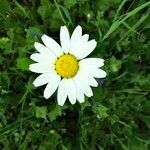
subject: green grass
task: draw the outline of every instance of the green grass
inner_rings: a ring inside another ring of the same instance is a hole
[[[47,150],[110,150],[148,150],[150,147],[150,95],[150,82],[149,67],[150,49],[149,34],[150,22],[149,13],[150,1],[142,0],[54,0],[25,0],[21,1],[17,0],[10,1],[6,0],[1,0],[0,5],[0,149],[9,150],[26,150],[30,149]],[[72,31],[79,23],[83,28],[83,32],[90,34],[90,39],[94,38],[98,43],[97,47],[90,57],[100,57],[105,59],[105,65],[103,68],[107,73],[107,77],[101,83],[98,88],[93,88],[94,96],[86,99],[85,103],[72,105],[68,102],[62,107],[58,106],[56,100],[56,93],[48,101],[43,98],[44,86],[39,88],[34,88],[32,82],[37,76],[28,70],[29,64],[33,63],[28,57],[35,52],[33,45],[35,41],[41,42],[40,38],[42,34],[46,34],[52,37],[59,42],[59,32],[60,26],[65,25]]]

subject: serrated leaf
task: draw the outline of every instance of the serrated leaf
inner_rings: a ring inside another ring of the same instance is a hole
[[[101,104],[96,103],[93,107],[93,111],[94,111],[98,118],[105,118],[109,116],[107,112],[108,110],[109,109]]]
[[[107,112],[108,110],[108,108],[102,105],[100,105],[97,110],[97,111],[100,116],[100,117],[105,118],[109,116]]]
[[[114,73],[118,72],[120,70],[122,63],[121,61],[117,59],[113,56],[110,58],[110,61],[111,71]]]
[[[43,106],[41,107],[37,107],[35,108],[35,112],[36,118],[41,118],[46,119],[46,117],[47,107]]]

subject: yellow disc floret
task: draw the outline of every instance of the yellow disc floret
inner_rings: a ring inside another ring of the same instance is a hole
[[[66,78],[70,78],[76,75],[77,72],[79,68],[78,60],[72,55],[68,54],[65,54],[61,56],[57,59],[55,66],[55,68],[57,72],[61,77]]]

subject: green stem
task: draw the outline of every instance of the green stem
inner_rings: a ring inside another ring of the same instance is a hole
[[[65,25],[66,25],[66,22],[64,18],[60,9],[59,5],[56,0],[54,0],[56,6],[58,10],[59,14],[60,15],[62,20]]]

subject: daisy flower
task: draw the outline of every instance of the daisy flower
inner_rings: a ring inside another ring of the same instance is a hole
[[[44,96],[47,100],[58,88],[57,95],[57,101],[59,105],[63,106],[68,96],[68,98],[71,104],[75,104],[77,101],[81,103],[85,101],[85,95],[88,97],[94,96],[92,91],[91,86],[96,87],[98,86],[98,82],[94,78],[102,78],[106,77],[106,72],[100,69],[104,64],[104,60],[100,58],[85,58],[96,48],[97,43],[94,39],[89,41],[89,35],[87,34],[82,35],[82,30],[81,26],[77,26],[73,32],[70,38],[69,32],[66,26],[62,26],[60,30],[60,42],[61,46],[53,39],[44,34],[41,38],[44,44],[42,44],[35,42],[34,46],[39,53],[32,54],[30,58],[36,62],[36,63],[30,65],[29,70],[35,73],[40,73],[40,75],[35,79],[33,83],[35,87],[41,86],[46,84],[46,87],[44,91]]]

